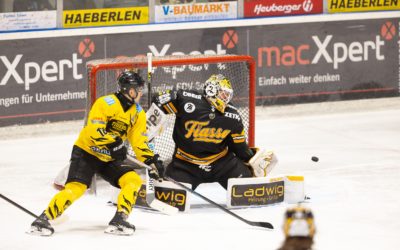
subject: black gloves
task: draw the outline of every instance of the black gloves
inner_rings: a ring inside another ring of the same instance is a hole
[[[155,179],[160,181],[163,178],[165,169],[163,163],[159,158],[159,156],[160,155],[156,154],[152,157],[151,157],[144,161],[145,164],[153,168],[148,172],[150,177],[150,178]]]
[[[127,157],[127,149],[124,144],[124,143],[120,137],[116,137],[115,142],[106,145],[110,152],[110,156],[116,161],[122,161],[126,159]]]

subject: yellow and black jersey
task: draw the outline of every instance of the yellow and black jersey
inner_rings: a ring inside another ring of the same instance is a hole
[[[88,117],[86,126],[82,130],[75,144],[90,154],[95,156],[101,160],[107,162],[112,160],[109,152],[105,145],[115,141],[116,136],[120,136],[122,140],[128,140],[138,160],[143,161],[149,156],[155,155],[149,148],[147,143],[146,126],[146,115],[140,104],[132,103],[128,106],[124,105],[121,94],[113,94],[98,98],[93,105],[91,109]]]
[[[173,134],[173,138],[176,145],[174,157],[199,165],[208,165],[226,155],[230,151],[234,153],[241,159],[246,162],[254,155],[247,143],[242,119],[237,110],[234,106],[228,105],[224,113],[217,111],[208,101],[203,95],[193,92],[179,90],[173,91],[162,92],[152,100],[167,114],[176,114],[176,119]]]

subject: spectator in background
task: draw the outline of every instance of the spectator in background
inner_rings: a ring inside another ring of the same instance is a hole
[[[285,219],[283,229],[285,236],[285,240],[282,246],[279,250],[311,250],[313,245],[315,230],[314,218],[313,214],[310,209],[298,205],[298,206],[288,209],[285,214]]]
[[[196,0],[159,0],[160,4],[179,4],[192,3],[196,3],[196,1]],[[198,2],[208,2],[206,1],[197,1]]]
[[[50,4],[48,0],[14,0],[13,5],[13,10],[14,12],[33,11],[51,10],[55,10],[55,7]]]
[[[149,0],[104,0],[104,8],[114,8],[129,7],[148,6],[149,6]]]
[[[90,9],[96,9],[96,5],[94,1],[92,0],[64,0],[63,3],[63,9],[66,10],[73,10]]]

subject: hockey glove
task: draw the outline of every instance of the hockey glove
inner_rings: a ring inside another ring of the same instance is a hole
[[[276,156],[273,151],[260,150],[259,148],[251,148],[251,150],[255,153],[253,157],[250,159],[248,163],[253,173],[254,177],[265,177],[269,174],[276,164],[277,164],[278,160]]]
[[[127,149],[124,143],[120,137],[116,137],[115,142],[113,142],[109,144],[106,145],[110,152],[110,156],[116,161],[122,161],[126,159],[127,158],[126,153],[127,155]]]
[[[145,164],[150,166],[153,169],[149,170],[149,174],[150,178],[162,181],[162,177],[163,179],[165,169],[163,163],[159,158],[159,156],[160,155],[156,154],[152,157],[151,157],[144,161]]]

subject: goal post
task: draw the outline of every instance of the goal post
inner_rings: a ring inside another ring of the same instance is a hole
[[[231,103],[237,108],[243,120],[248,140],[249,146],[254,146],[255,135],[254,131],[255,127],[255,61],[251,56],[245,55],[180,55],[172,56],[152,57],[151,85],[145,89],[140,104],[147,111],[153,93],[168,90],[176,90],[181,89],[191,91],[201,92],[205,81],[213,74],[222,74],[230,80],[234,91],[234,95]],[[86,63],[87,75],[87,92],[86,117],[95,100],[101,96],[116,92],[117,88],[116,80],[119,73],[126,69],[132,69],[137,71],[147,82],[148,70],[148,57],[144,55],[136,57],[124,57],[108,58],[90,61]],[[159,153],[165,161],[169,161],[173,154],[174,144],[172,136],[174,117],[171,117],[170,126],[159,136],[155,139],[155,152]]]

